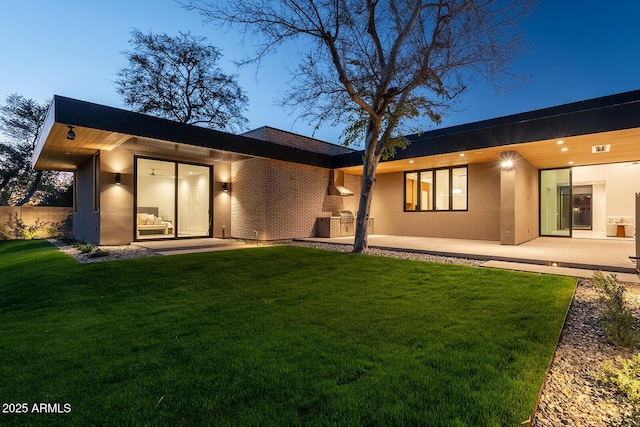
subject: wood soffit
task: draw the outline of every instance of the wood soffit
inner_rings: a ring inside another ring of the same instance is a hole
[[[608,132],[509,145],[435,155],[410,159],[392,160],[380,163],[376,173],[389,173],[415,170],[450,167],[476,163],[494,162],[498,166],[502,159],[502,153],[514,151],[538,169],[549,169],[566,167],[640,161],[640,128],[635,128]],[[591,147],[610,144],[610,152],[593,153]],[[341,168],[347,173],[361,175],[363,170],[361,166]],[[562,144],[557,143],[562,140]]]

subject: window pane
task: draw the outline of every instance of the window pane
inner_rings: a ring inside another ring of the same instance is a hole
[[[136,239],[146,239],[170,238],[174,237],[175,215],[175,163],[141,158],[137,160],[137,190]]]
[[[178,169],[178,237],[206,237],[209,233],[210,222],[209,209],[209,182],[210,168],[206,166],[201,166],[179,163]]]
[[[420,210],[432,210],[433,208],[432,203],[433,205],[433,172],[431,171],[420,172]]]
[[[547,170],[540,171],[540,234],[548,236],[571,236],[571,210],[570,187],[571,183],[570,168],[565,169]]]
[[[418,209],[418,186],[417,188],[418,173],[405,173],[405,210],[410,211],[414,211]]]
[[[467,210],[467,167],[463,168],[457,168],[452,170],[452,210]]]
[[[449,174],[449,170],[448,169],[444,170],[436,170],[436,210],[449,210],[450,208],[449,204],[450,196]]]
[[[93,158],[93,210],[97,212],[100,208],[100,154],[98,151]]]

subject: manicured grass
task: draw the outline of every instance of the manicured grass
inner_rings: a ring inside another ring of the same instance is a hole
[[[575,285],[572,279],[286,247],[276,247],[79,265],[44,241],[0,242],[0,355],[0,399],[7,403],[62,403],[71,404],[71,414],[0,415],[0,423],[32,425],[235,425],[365,425],[514,426],[529,418]]]

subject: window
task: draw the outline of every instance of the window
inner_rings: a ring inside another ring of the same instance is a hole
[[[100,208],[100,153],[99,151],[94,154],[93,159],[93,210],[97,212]]]
[[[73,182],[72,186],[73,192],[73,212],[78,212],[77,199],[78,178],[78,171],[74,169],[73,176]]]
[[[452,210],[467,210],[467,167],[457,168],[452,169],[452,187],[451,191],[452,197]]]
[[[405,211],[431,211],[436,210],[440,211],[463,210],[467,210],[467,167],[461,167],[410,172],[405,172]]]

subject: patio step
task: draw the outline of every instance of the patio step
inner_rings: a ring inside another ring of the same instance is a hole
[[[592,278],[595,269],[574,268],[526,263],[505,261],[491,260],[482,264],[481,267],[503,269],[535,273],[548,274],[581,278]],[[640,283],[640,277],[636,274],[620,272],[614,273],[619,281],[630,283]]]
[[[209,252],[227,250],[238,249],[251,247],[244,242],[218,239],[212,239],[208,241],[204,240],[186,240],[182,241],[176,240],[161,242],[157,241],[153,242],[137,242],[135,244],[151,250],[160,255],[174,255],[192,253]]]
[[[240,249],[251,247],[243,243],[233,243],[235,244],[221,245],[199,246],[181,247],[166,249],[158,250],[154,250],[157,254],[166,256],[167,255],[174,255],[206,252],[223,251]]]

